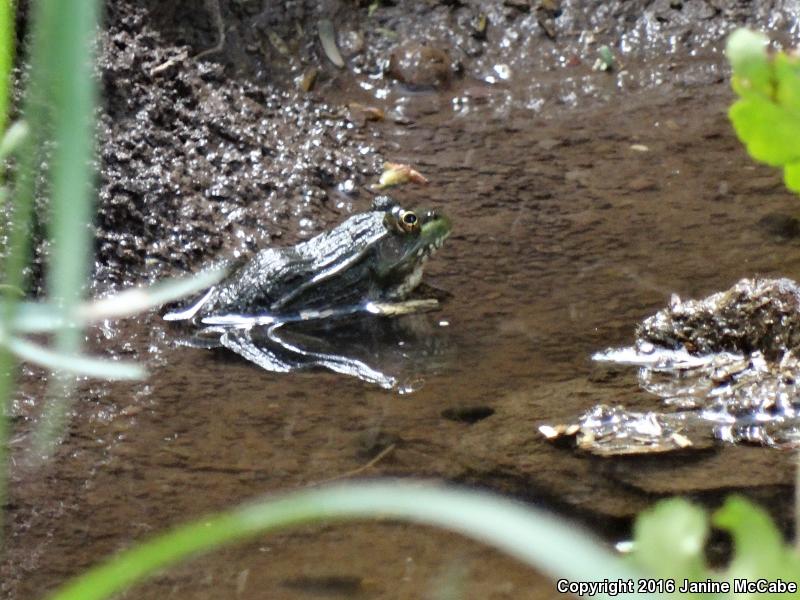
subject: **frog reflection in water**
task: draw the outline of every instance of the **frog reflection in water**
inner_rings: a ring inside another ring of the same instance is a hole
[[[209,347],[224,346],[269,371],[286,372],[310,366],[320,366],[392,388],[397,382],[394,378],[370,367],[366,362],[331,351],[320,352],[287,340],[281,334],[281,329],[292,324],[302,326],[307,340],[309,330],[317,329],[323,337],[334,322],[351,322],[376,316],[396,316],[433,308],[439,303],[434,299],[408,299],[420,282],[424,263],[442,244],[450,232],[450,220],[432,211],[404,210],[386,197],[377,197],[370,212],[354,215],[332,230],[295,246],[262,250],[220,284],[211,288],[197,301],[185,309],[166,314],[163,319],[171,321],[188,320],[198,327],[194,342]]]

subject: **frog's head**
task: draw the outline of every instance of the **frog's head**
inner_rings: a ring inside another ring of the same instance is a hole
[[[443,243],[450,233],[451,224],[448,218],[432,210],[406,210],[394,204],[381,206],[376,203],[376,207],[385,211],[384,222],[387,232],[375,246],[375,274],[391,289],[390,296],[399,297],[407,295],[420,281],[424,263]]]

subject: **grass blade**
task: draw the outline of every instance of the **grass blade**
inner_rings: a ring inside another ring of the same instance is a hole
[[[47,72],[52,98],[52,123],[55,146],[51,161],[51,213],[49,230],[53,246],[48,272],[48,287],[51,297],[65,303],[66,311],[81,298],[91,262],[89,224],[91,217],[94,174],[91,165],[94,149],[96,87],[92,72],[92,49],[97,22],[98,0],[60,0],[40,2],[41,32],[38,41],[47,40]]]
[[[29,127],[25,121],[16,121],[4,133],[0,142],[0,160],[3,160],[17,151],[22,145],[29,133]]]
[[[51,332],[68,325],[68,321],[59,309],[48,303],[44,302],[25,302],[17,305],[14,313],[13,320],[9,326],[9,330],[14,333],[42,333]]]
[[[14,383],[15,362],[12,355],[5,349],[0,348],[0,548],[2,548],[4,524],[2,516],[2,507],[6,504],[9,461],[7,454],[9,433],[8,419],[10,399]],[[15,7],[12,0],[0,0],[0,135],[5,140],[7,136],[5,130],[8,119],[11,78],[15,47]],[[6,326],[13,311],[13,304],[7,308],[0,309],[0,324]],[[5,183],[4,169],[0,166],[0,187],[4,187]],[[0,205],[4,199],[0,194]]]
[[[119,318],[131,316],[138,313],[158,307],[168,302],[174,301],[207,288],[218,282],[226,273],[226,269],[218,269],[199,273],[190,277],[173,279],[158,283],[150,287],[142,287],[130,289],[108,297],[80,306],[76,312],[78,322],[88,323],[110,318]]]
[[[8,118],[11,81],[11,71],[13,66],[15,29],[15,9],[13,0],[0,0],[0,134],[4,134]]]
[[[109,380],[138,380],[146,377],[146,370],[136,363],[98,359],[80,355],[64,354],[49,349],[24,339],[12,337],[6,344],[8,349],[20,359],[39,365],[54,371]]]
[[[190,523],[133,548],[71,581],[51,596],[49,600],[101,600],[180,560],[234,541],[248,538],[284,527],[326,520],[348,520],[370,518],[400,519],[450,529],[499,548],[548,575],[576,580],[635,579],[639,574],[593,538],[556,517],[494,495],[406,481],[399,482],[352,483],[299,492],[249,505]],[[635,598],[633,594],[619,594],[618,598]]]
[[[48,91],[50,103],[48,114],[54,143],[50,163],[50,204],[49,235],[52,245],[47,274],[47,285],[50,298],[63,307],[65,315],[71,315],[81,299],[91,263],[89,222],[91,218],[94,175],[92,164],[95,130],[94,114],[97,103],[97,91],[92,71],[94,39],[98,20],[99,0],[39,0],[37,7],[34,42],[37,55],[42,57],[42,72],[32,74],[46,77],[36,87]],[[74,383],[64,362],[50,381],[41,427],[34,434],[33,451],[36,457],[49,456],[65,424],[71,403]],[[80,328],[69,326],[57,330],[54,341],[56,352],[52,356],[79,356],[84,336]],[[92,371],[93,365],[82,358],[74,370]],[[105,369],[96,369],[97,374],[105,373]]]
[[[63,310],[51,303],[45,302],[27,302],[18,304],[10,330],[16,333],[42,333],[51,332],[63,327],[86,326],[103,320],[129,317],[195,293],[209,287],[219,281],[226,271],[222,270],[214,270],[200,273],[194,276],[169,280],[155,284],[151,287],[140,287],[129,289],[113,295],[77,306],[72,317],[64,314]]]

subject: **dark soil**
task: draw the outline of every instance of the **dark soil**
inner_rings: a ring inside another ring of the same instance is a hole
[[[67,435],[56,458],[41,469],[14,468],[6,529],[7,552],[0,566],[0,596],[15,599],[37,598],[101,558],[174,524],[261,494],[290,490],[349,474],[391,446],[383,458],[361,475],[433,478],[498,491],[582,522],[612,540],[628,535],[631,517],[662,497],[681,493],[713,507],[733,489],[758,500],[790,531],[795,467],[792,455],[762,448],[719,445],[696,453],[604,460],[550,445],[536,432],[540,422],[563,422],[602,402],[649,410],[657,400],[642,396],[631,373],[596,367],[587,359],[596,349],[632,343],[635,324],[665,304],[671,293],[700,298],[750,275],[799,277],[800,243],[768,224],[768,215],[796,215],[797,199],[784,190],[779,173],[749,161],[724,114],[731,100],[721,48],[726,32],[745,22],[768,28],[783,43],[797,35],[795,16],[780,2],[564,2],[558,14],[538,9],[534,2],[383,2],[371,17],[365,3],[220,1],[225,44],[212,53],[219,40],[212,3],[120,2],[111,4],[102,44],[103,117],[95,292],[196,269],[222,256],[250,253],[266,244],[294,244],[368,206],[383,160],[410,163],[432,182],[398,189],[394,197],[403,204],[430,206],[451,216],[455,233],[429,265],[425,280],[453,295],[433,321],[448,321],[449,359],[417,392],[401,396],[329,373],[267,374],[226,353],[176,347],[157,314],[97,329],[89,335],[98,352],[145,361],[152,377],[143,385],[85,384]],[[383,523],[298,529],[201,558],[129,592],[135,598],[435,598],[444,581],[459,580],[463,598],[557,598],[553,584],[492,550],[447,533],[407,525]],[[422,92],[382,75],[398,45],[411,42],[438,48],[450,58],[448,81]],[[37,418],[43,373],[28,369],[13,407],[15,459],[23,457]],[[325,58],[315,32],[320,18],[333,20],[347,67],[339,70]],[[600,44],[609,44],[618,59],[616,71],[592,71]],[[299,90],[296,82],[313,68],[318,71],[312,92]],[[354,103],[380,108],[387,118],[371,122]]]

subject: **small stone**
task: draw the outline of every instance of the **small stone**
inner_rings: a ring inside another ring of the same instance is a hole
[[[409,42],[396,47],[392,52],[390,56],[388,75],[413,89],[443,89],[449,86],[453,76],[453,72],[450,58],[444,50],[424,44]]]
[[[530,0],[504,0],[503,4],[509,7],[514,8],[523,12],[529,12],[531,8]]]
[[[346,31],[339,34],[339,46],[340,50],[345,56],[350,57],[354,56],[363,52],[365,45],[363,35],[358,31]]]
[[[548,151],[553,149],[561,145],[562,143],[561,141],[556,139],[550,138],[546,138],[537,142],[537,146],[542,149]]]
[[[637,192],[646,191],[650,191],[658,189],[657,184],[653,181],[644,176],[640,176],[631,180],[628,184],[628,188],[633,191]]]
[[[491,407],[480,405],[470,406],[454,407],[443,410],[441,414],[443,418],[448,420],[470,424],[473,424],[491,416],[496,412]]]
[[[757,224],[767,233],[782,239],[790,239],[800,236],[800,219],[793,216],[781,213],[770,213],[761,218]]]
[[[131,405],[127,406],[120,410],[119,415],[121,416],[128,417],[135,416],[139,414],[143,411],[143,407],[138,405]]]
[[[590,171],[585,169],[573,169],[565,173],[565,180],[568,182],[574,182],[582,186],[586,186],[588,182]]]

